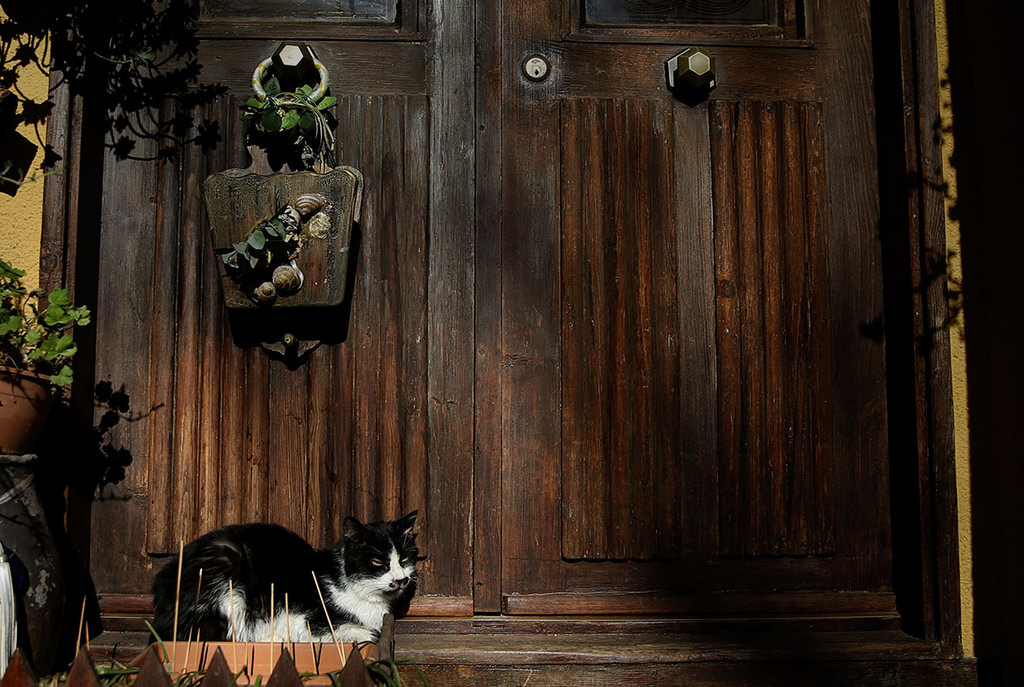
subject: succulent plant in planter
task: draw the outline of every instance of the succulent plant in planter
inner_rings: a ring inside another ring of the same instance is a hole
[[[30,290],[20,282],[25,272],[0,259],[0,453],[25,453],[31,448],[52,402],[54,391],[71,384],[74,376],[69,362],[78,350],[70,332],[74,326],[89,324],[91,314],[87,307],[74,305],[66,289],[54,289],[48,293],[38,289]],[[36,420],[39,426],[29,425]]]

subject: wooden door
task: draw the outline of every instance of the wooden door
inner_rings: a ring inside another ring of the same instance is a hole
[[[154,162],[99,159],[97,229],[79,229],[80,281],[96,280],[95,381],[125,389],[134,417],[111,431],[110,441],[132,457],[124,479],[92,506],[91,570],[101,593],[145,594],[157,562],[183,540],[229,521],[270,519],[291,526],[319,545],[335,539],[344,514],[376,519],[419,508],[425,555],[417,614],[845,612],[892,617],[884,351],[878,333],[882,309],[867,0],[659,3],[663,15],[636,12],[644,3],[621,0],[409,1],[357,3],[214,0],[205,3],[199,29],[204,78],[227,85],[229,94],[200,116],[221,122],[222,145]],[[326,342],[293,367],[236,341],[222,302],[198,188],[207,174],[246,164],[237,108],[248,98],[251,70],[283,40],[307,39],[333,74],[340,162],[362,170],[365,186],[350,301],[325,315]],[[707,103],[686,106],[666,91],[664,63],[689,44],[715,54],[719,84]],[[535,54],[550,65],[546,79],[528,79],[522,65]]]
[[[184,540],[226,523],[257,520],[284,523],[320,546],[336,541],[346,514],[372,521],[419,509],[418,529],[426,558],[422,564],[421,607],[439,604],[448,612],[466,613],[471,592],[468,509],[472,454],[472,300],[463,298],[471,281],[464,267],[472,254],[472,166],[463,153],[473,120],[463,116],[471,90],[456,79],[470,79],[471,42],[415,0],[360,0],[353,3],[215,0],[203,4],[197,31],[203,80],[223,85],[228,92],[206,110],[182,114],[219,123],[221,143],[210,151],[190,146],[179,157],[134,161],[102,160],[99,228],[80,246],[96,245],[96,381],[124,390],[132,409],[132,421],[118,423],[108,439],[130,458],[124,481],[106,487],[92,509],[91,566],[101,594],[147,594],[155,567]],[[323,343],[300,362],[291,364],[240,338],[222,300],[201,194],[202,180],[211,173],[248,165],[239,107],[249,98],[252,69],[284,41],[307,40],[330,72],[337,121],[338,163],[358,167],[364,178],[363,206],[350,258],[351,290],[344,306],[310,313],[304,326]],[[468,183],[438,183],[442,173]],[[152,143],[139,141],[137,150],[143,158]]]
[[[489,279],[477,308],[501,314],[477,329],[488,366],[477,374],[498,386],[492,398],[501,411],[478,416],[478,461],[498,461],[500,484],[487,498],[500,502],[501,549],[477,549],[477,567],[492,574],[477,590],[477,609],[521,613],[687,613],[808,611],[895,614],[890,571],[884,352],[876,331],[882,312],[868,14],[865,0],[653,3],[624,0],[517,0],[495,11],[503,30],[496,42],[502,89],[480,113],[502,126],[501,146],[480,149],[500,166],[500,224],[479,233],[478,264],[501,262],[500,278]],[[690,107],[666,92],[665,62],[689,45],[699,45],[716,57],[718,85],[709,102]],[[551,64],[547,79],[528,79],[522,65],[533,54]]]

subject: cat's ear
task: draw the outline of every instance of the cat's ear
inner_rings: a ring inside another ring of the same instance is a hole
[[[418,511],[414,510],[402,518],[396,521],[396,528],[402,537],[415,537],[413,530],[418,513]]]
[[[366,540],[366,528],[355,517],[347,516],[343,523],[343,540],[355,546],[362,545]]]

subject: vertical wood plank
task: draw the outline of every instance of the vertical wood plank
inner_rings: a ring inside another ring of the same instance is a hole
[[[832,399],[833,445],[835,452],[836,482],[844,487],[836,493],[836,508],[844,517],[863,512],[865,524],[854,529],[843,528],[844,584],[855,589],[890,583],[892,570],[888,547],[879,547],[879,532],[888,530],[889,516],[888,485],[888,434],[885,377],[863,372],[884,369],[884,347],[877,336],[866,335],[865,325],[879,322],[884,310],[878,231],[879,209],[875,132],[869,16],[860,0],[838,0],[816,9],[815,32],[819,89],[824,103],[818,127],[827,158],[821,158],[820,228],[828,227],[829,308],[831,312],[833,393]]]
[[[473,543],[473,585],[474,607],[477,612],[492,613],[501,611],[501,559],[503,534],[501,524],[502,470],[501,402],[502,398],[501,335],[501,279],[502,263],[500,233],[501,211],[501,186],[499,182],[502,151],[502,85],[504,81],[504,49],[502,32],[504,4],[478,0],[475,4],[475,26],[477,70],[475,108],[477,130],[475,136],[476,163],[475,176],[475,249],[474,278],[475,324],[474,335],[476,343],[474,400]]]
[[[183,182],[180,251],[178,255],[178,292],[176,320],[178,324],[174,349],[176,362],[174,415],[172,471],[179,489],[172,500],[170,512],[171,546],[176,546],[179,541],[191,539],[196,525],[198,492],[201,488],[198,460],[200,449],[200,412],[202,395],[200,361],[196,351],[202,350],[202,263],[199,257],[203,254],[205,240],[199,219],[203,211],[198,193],[189,193],[188,189],[198,189],[204,176],[204,166],[193,146],[183,152]]]
[[[667,477],[665,489],[674,496],[663,497],[662,513],[679,509],[682,520],[682,550],[708,552],[717,551],[719,527],[718,476],[718,390],[716,358],[716,292],[715,259],[716,239],[711,166],[719,157],[712,157],[708,106],[692,108],[674,102],[670,109],[671,122],[666,125],[665,155],[660,159],[660,175],[672,179],[673,196],[665,202],[676,208],[674,217],[664,218],[676,230],[675,245],[665,245],[664,254],[675,253],[678,264],[677,276],[679,349],[678,380],[679,434],[679,461],[674,470],[666,469],[668,475],[678,475],[682,482],[682,498],[673,501],[676,487]],[[669,369],[667,363],[657,369]]]
[[[680,281],[681,246],[690,227],[680,228],[675,210],[677,197],[686,194],[684,208],[709,215],[710,207],[706,125],[687,128],[677,138],[670,111],[657,101],[567,100],[562,103],[562,412],[563,422],[562,491],[563,553],[566,558],[644,559],[676,555],[683,550],[683,521],[691,521],[685,546],[689,551],[714,537],[714,510],[685,513],[691,493],[697,504],[715,500],[700,494],[716,471],[714,437],[689,440],[704,447],[700,453],[681,456],[682,434],[709,430],[707,420],[686,422],[700,413],[684,416],[679,391],[687,383],[709,402],[714,403],[713,344],[709,341],[713,302],[705,291],[703,301],[685,293],[689,283]],[[691,145],[705,171],[680,173],[691,185],[679,191],[673,161],[684,156],[692,160]],[[711,253],[708,246],[686,260],[699,272],[710,273]],[[688,335],[695,360],[694,370],[682,368],[680,341]],[[695,339],[679,313],[683,303],[697,323]]]
[[[559,588],[558,570],[539,564],[535,561],[556,561],[560,559],[561,527],[556,517],[536,517],[540,514],[559,513],[561,470],[560,375],[560,298],[559,231],[552,219],[559,216],[559,107],[552,82],[534,83],[523,78],[520,63],[537,41],[555,37],[560,18],[559,3],[507,2],[501,38],[507,47],[502,72],[504,87],[502,137],[517,144],[503,147],[501,173],[503,206],[516,209],[503,213],[501,228],[502,278],[502,511],[503,589],[507,592]]]
[[[473,371],[475,302],[474,298],[475,214],[473,185],[475,166],[475,66],[476,10],[473,0],[450,0],[437,4],[427,15],[432,42],[426,58],[430,77],[429,142],[431,179],[450,179],[456,183],[430,183],[429,191],[430,232],[427,339],[430,361],[427,381],[430,483],[426,540],[434,552],[470,562],[473,542],[470,521],[464,514],[472,502],[474,383]],[[438,593],[472,597],[471,565],[439,565],[433,580]]]
[[[378,517],[377,498],[379,491],[377,461],[380,451],[379,405],[376,396],[380,390],[377,379],[382,352],[381,330],[382,308],[379,291],[380,285],[382,243],[389,233],[396,231],[392,215],[388,212],[381,184],[383,177],[380,167],[383,158],[384,134],[381,126],[383,103],[381,97],[370,97],[364,101],[365,112],[360,122],[363,132],[362,143],[371,153],[362,159],[364,178],[378,183],[368,184],[364,194],[366,213],[362,249],[362,278],[356,281],[357,298],[353,311],[353,323],[356,334],[353,344],[355,348],[354,409],[353,427],[356,431],[353,449],[351,512],[365,521]]]
[[[600,345],[606,338],[606,309],[600,307],[604,296],[604,254],[600,232],[606,184],[602,171],[604,167],[599,142],[605,137],[604,112],[593,101],[575,100],[564,101],[562,117],[562,229],[563,311],[562,315],[563,375],[572,387],[563,389],[562,414],[562,504],[563,554],[569,558],[599,557],[608,548],[608,533],[604,517],[610,506],[609,482],[604,457],[607,453],[606,436],[609,424],[604,357],[611,349]]]
[[[154,290],[150,346],[149,395],[154,406],[149,421],[148,461],[147,545],[146,551],[172,551],[176,546],[167,516],[171,511],[170,497],[173,492],[175,477],[172,471],[172,424],[175,400],[174,396],[173,357],[168,361],[168,352],[174,352],[176,298],[178,293],[177,262],[180,215],[181,166],[177,160],[163,159],[157,165],[158,207],[153,244],[152,268],[155,282],[161,286]]]
[[[246,498],[247,480],[251,457],[246,448],[246,421],[248,408],[245,403],[245,392],[248,374],[246,352],[234,343],[231,328],[230,316],[225,313],[221,315],[220,331],[217,335],[221,349],[223,377],[228,382],[221,384],[220,425],[218,430],[220,491],[220,524],[240,523],[248,520]],[[236,113],[238,102],[233,101],[231,110],[221,106],[211,118],[221,123],[224,141],[229,142],[216,147],[215,152],[221,157],[219,165],[210,167],[211,171],[243,166],[244,150],[242,146],[244,125]],[[224,308],[220,302],[223,286],[219,284],[210,284],[217,300],[210,306],[219,309]]]
[[[722,552],[728,555],[800,555],[830,552],[834,525],[832,442],[828,428],[831,391],[828,286],[824,229],[815,220],[820,168],[814,161],[819,153],[817,104],[719,103],[713,109],[716,157],[715,171],[716,227],[716,256],[718,280],[721,460]]]
[[[719,380],[718,408],[719,462],[719,494],[729,494],[741,480],[740,462],[733,458],[741,453],[742,409],[738,376],[741,365],[740,330],[740,268],[738,230],[739,220],[738,207],[732,197],[737,171],[733,143],[736,139],[736,121],[734,107],[716,101],[711,103],[711,142],[713,167],[715,232],[716,332]],[[741,515],[731,500],[720,500],[720,535],[723,542],[734,542],[743,526]],[[723,543],[721,548],[726,551],[729,547]]]

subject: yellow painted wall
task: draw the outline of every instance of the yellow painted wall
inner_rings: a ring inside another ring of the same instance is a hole
[[[955,423],[956,467],[958,501],[962,631],[964,651],[969,656],[974,656],[974,634],[973,629],[974,609],[971,549],[970,475],[965,335],[965,319],[962,310],[952,324],[950,333],[952,380]],[[940,81],[938,87],[943,136],[943,164],[944,180],[947,185],[946,200],[946,235],[948,259],[948,274],[951,292],[958,293],[962,279],[959,224],[949,215],[956,198],[956,179],[951,160],[953,151],[951,94],[947,76],[949,60],[948,42],[944,1],[936,0],[935,5],[938,57]]]
[[[27,178],[37,177],[35,181],[27,181],[13,197],[0,193],[0,258],[27,272],[23,281],[26,286],[35,287],[38,283],[38,264],[42,223],[43,181],[38,165],[44,156],[40,147]],[[48,84],[47,76],[32,67],[27,67],[22,72],[17,85],[29,98],[37,101],[46,99]],[[18,129],[21,134],[34,143],[37,136],[33,127],[24,126]],[[45,141],[45,128],[40,133]]]

